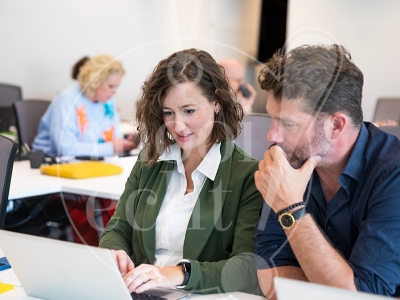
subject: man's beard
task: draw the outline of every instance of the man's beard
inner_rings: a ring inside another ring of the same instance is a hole
[[[277,144],[284,150],[287,155],[287,158],[291,166],[295,169],[299,169],[305,162],[309,157],[313,156],[318,155],[322,157],[327,155],[332,151],[332,147],[325,135],[323,127],[323,123],[321,120],[316,126],[314,134],[310,142],[307,142],[295,148],[294,151],[285,147],[284,145]],[[301,140],[298,141],[301,142]]]

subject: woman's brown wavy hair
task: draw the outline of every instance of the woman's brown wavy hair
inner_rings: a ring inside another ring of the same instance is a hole
[[[231,89],[223,68],[216,62],[210,54],[204,51],[195,49],[188,49],[174,53],[160,62],[142,85],[142,95],[137,103],[136,118],[139,136],[150,165],[156,162],[158,158],[169,146],[175,142],[169,134],[163,120],[163,102],[172,86],[182,83],[189,82],[193,82],[201,89],[202,93],[210,102],[217,101],[220,106],[220,111],[215,116],[213,129],[211,133],[210,142],[212,143],[236,139],[240,132],[240,126],[243,116],[243,110],[240,104],[236,100],[234,93]]]

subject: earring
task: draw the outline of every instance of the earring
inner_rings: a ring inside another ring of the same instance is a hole
[[[219,111],[218,109],[216,112],[215,110],[215,115],[218,115]]]

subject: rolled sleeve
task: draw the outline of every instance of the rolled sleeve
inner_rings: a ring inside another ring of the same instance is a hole
[[[276,215],[268,205],[264,203],[260,213],[259,220],[255,228],[255,232],[256,242],[254,248],[256,268],[259,269],[265,269],[282,266],[300,266],[291,248],[284,231],[278,221]]]

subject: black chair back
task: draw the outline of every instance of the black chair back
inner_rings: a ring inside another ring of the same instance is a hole
[[[374,119],[374,122],[381,121],[392,120],[400,124],[400,98],[379,98],[376,105],[373,121]]]
[[[11,107],[14,102],[22,99],[22,90],[20,86],[15,85],[0,83],[0,106]]]
[[[20,148],[20,154],[23,153],[29,152],[29,149],[31,149],[34,139],[38,132],[38,128],[41,118],[47,109],[51,102],[47,100],[37,99],[33,99],[31,100],[26,100],[16,101],[13,105],[14,110],[16,117],[17,122],[16,123]]]
[[[5,225],[5,221],[6,209],[7,208],[9,191],[11,180],[14,158],[17,151],[18,147],[17,143],[5,137],[0,135],[0,197],[0,229],[4,229]]]
[[[16,126],[16,120],[14,112],[12,109],[12,105],[14,102],[22,99],[22,90],[20,86],[10,84],[0,83],[0,131],[9,131],[11,126]]]

